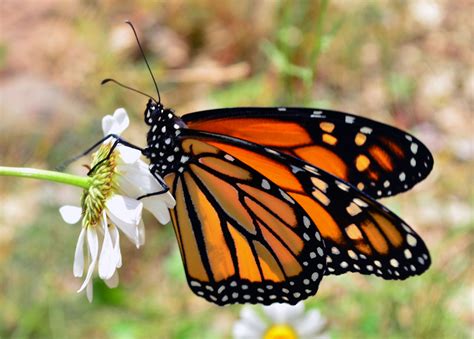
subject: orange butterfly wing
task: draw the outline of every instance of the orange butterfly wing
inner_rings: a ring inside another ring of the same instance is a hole
[[[263,303],[284,302],[292,304],[315,294],[326,267],[326,255],[323,241],[318,230],[301,206],[274,183],[249,166],[207,142],[191,136],[179,136],[186,163],[177,171],[167,175],[165,179],[176,199],[176,206],[171,213],[175,232],[184,264],[189,286],[198,295],[219,305],[231,303]]]
[[[317,110],[301,108],[227,108],[223,110],[212,110],[187,114],[182,117],[183,121],[192,129],[227,135],[268,147],[299,158],[352,184],[367,194],[378,198],[393,195],[408,190],[427,176],[432,169],[433,159],[427,148],[413,136],[396,128],[361,117],[344,113],[326,110]]]
[[[184,134],[198,139],[213,146],[245,164],[263,176],[267,182],[279,187],[301,206],[314,223],[324,240],[327,254],[327,274],[341,274],[349,271],[380,276],[386,279],[402,279],[423,273],[430,265],[429,253],[423,241],[410,227],[394,214],[373,199],[341,180],[300,160],[267,148],[230,137],[197,131],[183,130]],[[278,210],[270,201],[266,205]]]

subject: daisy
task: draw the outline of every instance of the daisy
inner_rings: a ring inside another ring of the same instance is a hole
[[[121,267],[122,261],[120,246],[120,231],[139,248],[145,242],[145,232],[142,216],[143,208],[149,210],[161,224],[167,224],[170,220],[169,208],[174,208],[175,200],[169,192],[137,200],[136,198],[150,193],[163,191],[162,187],[151,174],[147,165],[140,159],[141,151],[119,144],[107,159],[113,143],[110,139],[101,145],[95,154],[91,167],[94,169],[90,175],[90,187],[83,192],[81,207],[68,205],[60,208],[61,215],[66,223],[75,224],[82,218],[82,228],[77,241],[74,258],[73,272],[75,277],[81,277],[86,273],[84,281],[78,292],[85,290],[88,300],[92,302],[92,276],[97,267],[99,277],[111,288],[116,287],[118,283],[118,274],[117,269]],[[125,109],[117,109],[112,116],[108,115],[102,119],[102,128],[105,135],[114,134],[119,135],[129,126],[129,119]],[[87,247],[86,254],[84,251],[85,243]],[[89,265],[86,270],[86,260]]]
[[[244,306],[241,311],[240,318],[235,324],[233,328],[233,336],[237,339],[255,339],[259,338],[268,339],[286,339],[309,338],[313,339],[320,338],[329,338],[328,334],[323,332],[326,321],[317,310],[310,310],[305,312],[304,302],[300,302],[294,306],[286,304],[276,303],[269,306],[262,306],[264,315],[266,319],[264,321],[252,306]]]

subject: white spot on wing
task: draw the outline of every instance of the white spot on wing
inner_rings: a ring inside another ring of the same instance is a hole
[[[345,122],[349,124],[350,124],[354,123],[355,119],[355,117],[351,116],[345,116]]]
[[[416,246],[417,242],[417,240],[413,235],[409,234],[408,234],[406,238],[407,241],[409,245],[413,247]]]
[[[391,259],[390,261],[390,265],[396,268],[397,267],[399,266],[399,262],[395,259]]]
[[[262,188],[263,188],[267,190],[271,188],[270,184],[266,179],[262,179],[262,184],[261,182]]]
[[[367,203],[362,200],[358,198],[354,198],[353,201],[356,204],[361,207],[367,207],[368,205]]]
[[[349,186],[346,184],[340,181],[336,180],[336,184],[339,188],[340,189],[347,192],[348,190],[349,192]]]
[[[230,155],[229,154],[225,154],[224,157],[226,159],[229,161],[231,161],[231,162],[235,160],[235,158],[234,158]]]

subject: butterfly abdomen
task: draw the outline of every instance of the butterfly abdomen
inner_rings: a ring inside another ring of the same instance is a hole
[[[186,124],[181,119],[175,115],[173,110],[165,108],[162,104],[149,100],[145,113],[145,121],[150,128],[147,134],[147,147],[143,153],[150,159],[150,171],[155,172],[162,176],[172,172],[179,171],[181,167],[187,160],[181,148],[176,141],[181,132],[181,129],[186,128]]]

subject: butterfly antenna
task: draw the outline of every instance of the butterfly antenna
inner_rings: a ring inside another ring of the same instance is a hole
[[[158,98],[158,103],[161,103],[161,99],[157,83],[153,74],[150,66],[145,55],[144,51],[142,47],[135,29],[133,25],[129,20],[125,21],[131,28],[132,29],[136,39],[138,45],[144,60],[146,64],[153,81],[157,92]]]
[[[103,85],[109,82],[112,82],[122,87],[130,90],[143,95],[151,99],[156,102],[156,100],[151,96],[141,91],[131,87],[123,84],[114,79],[108,78],[101,81],[101,85]]]

